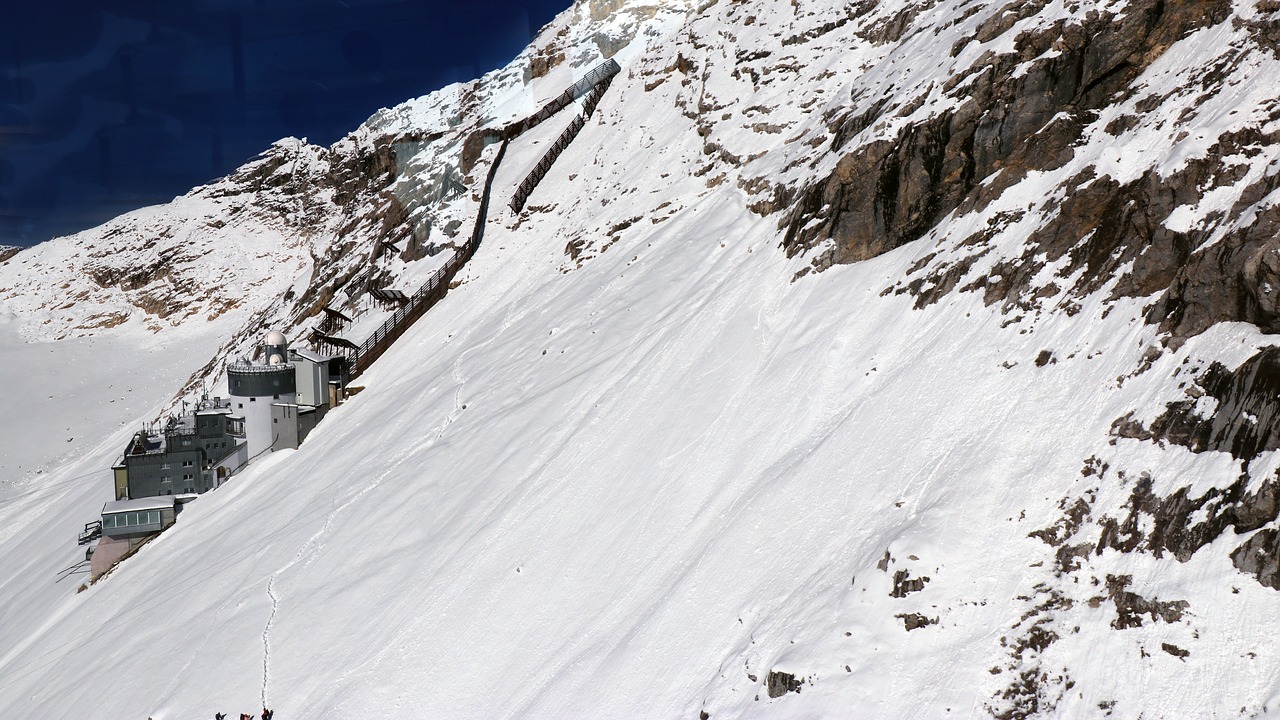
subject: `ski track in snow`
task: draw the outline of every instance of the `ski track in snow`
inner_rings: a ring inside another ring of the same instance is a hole
[[[282,598],[275,590],[275,581],[296,566],[317,554],[323,546],[324,538],[328,535],[335,520],[346,511],[379,486],[389,476],[409,457],[417,452],[420,448],[415,446],[410,446],[400,451],[377,477],[341,504],[334,507],[328,514],[323,525],[301,545],[291,560],[268,577],[265,590],[271,603],[271,609],[262,632],[263,660],[262,695],[263,707],[269,707],[270,661],[270,632],[276,620]]]

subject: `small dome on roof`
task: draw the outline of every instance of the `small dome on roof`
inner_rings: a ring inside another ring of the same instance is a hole
[[[277,331],[270,331],[265,338],[265,344],[269,346],[283,346],[287,344],[287,342],[284,335]]]

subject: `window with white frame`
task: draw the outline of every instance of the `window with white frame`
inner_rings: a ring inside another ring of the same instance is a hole
[[[158,525],[161,521],[161,512],[157,510],[145,510],[141,511],[109,514],[103,516],[102,525],[103,529],[116,529],[149,525]]]

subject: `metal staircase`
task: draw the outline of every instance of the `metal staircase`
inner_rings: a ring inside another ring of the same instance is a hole
[[[453,278],[461,268],[474,254],[483,238],[494,177],[506,152],[509,141],[504,140],[487,175],[475,225],[471,237],[442,267],[438,268],[416,292],[358,347],[348,355],[351,379],[357,377],[377,359],[419,318],[444,297]]]
[[[519,213],[523,208],[529,196],[545,176],[558,157],[572,142],[585,125],[587,119],[591,116],[619,70],[616,62],[610,60],[592,72],[600,72],[584,102],[583,112],[575,117],[517,188],[509,205],[514,213]]]
[[[535,113],[522,120],[506,126],[495,137],[501,139],[501,145],[487,174],[476,219],[471,236],[442,267],[437,269],[386,321],[359,346],[344,340],[323,335],[318,336],[331,345],[346,349],[351,379],[357,377],[385,352],[415,321],[443,298],[456,274],[474,255],[483,239],[490,204],[493,182],[511,141],[584,96],[583,112],[575,118],[519,186],[510,204],[515,213],[522,209],[529,195],[545,176],[550,167],[581,130],[620,70],[618,63],[610,58],[600,64]]]

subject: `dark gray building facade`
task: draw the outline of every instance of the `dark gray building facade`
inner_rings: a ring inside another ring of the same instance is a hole
[[[118,464],[117,497],[122,484],[125,498],[134,499],[145,497],[204,493],[217,487],[220,481],[243,466],[244,444],[242,424],[237,417],[232,416],[228,402],[215,400],[202,402],[194,413],[171,423],[160,434],[143,431],[135,435]]]

